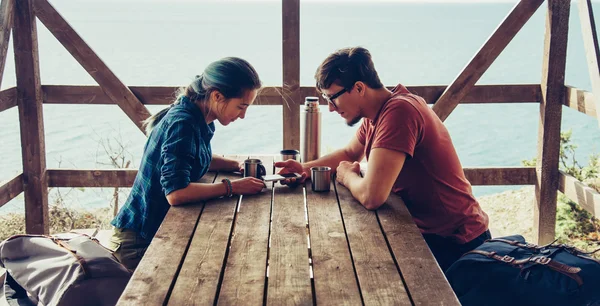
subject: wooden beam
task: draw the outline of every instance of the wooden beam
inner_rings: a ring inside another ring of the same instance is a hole
[[[302,98],[300,90],[300,0],[282,0],[282,41],[283,75],[282,98],[284,102],[283,107],[283,148],[288,149],[300,149],[300,106],[302,103]]]
[[[541,89],[539,84],[520,84],[516,85],[476,85],[460,103],[462,104],[489,103],[538,103],[541,98]],[[44,103],[53,104],[117,104],[102,91],[99,86],[65,85],[43,85]],[[169,105],[175,98],[178,87],[140,86],[131,86],[129,88],[143,104],[152,105]],[[254,105],[282,105],[283,101],[281,87],[263,87],[259,93]],[[434,86],[407,86],[410,91],[423,97],[427,102],[431,104],[438,99],[445,89],[446,85],[436,85]],[[317,95],[315,87],[300,87],[300,97]],[[320,105],[328,105],[321,98]]]
[[[595,97],[596,114],[596,118],[600,118],[600,52],[598,44],[598,40],[592,6],[590,0],[579,0],[578,4],[584,45],[592,87],[592,91]],[[598,124],[600,125],[600,120],[598,120]]]
[[[582,113],[583,113],[598,119],[598,117],[594,99],[594,95],[590,92],[575,88],[574,87],[566,86],[566,92],[565,99],[563,104]]]
[[[541,99],[541,89],[539,84],[505,84],[501,85],[479,85],[473,86],[471,90],[458,102],[461,104],[497,103],[526,103],[539,102]],[[409,91],[422,97],[426,100],[428,104],[432,104],[440,98],[443,93],[448,87],[444,85],[439,86],[408,86]],[[389,87],[391,90],[393,87]]]
[[[16,87],[13,87],[0,91],[0,112],[7,110],[13,107],[17,106],[17,89]]]
[[[585,209],[597,218],[600,218],[600,195],[597,191],[581,182],[572,176],[560,171],[559,178],[559,190],[563,193],[570,199]]]
[[[3,78],[4,67],[5,69],[6,58],[11,30],[13,26],[14,4],[14,0],[2,0],[2,3],[0,5],[0,86]]]
[[[137,171],[133,169],[105,170],[89,169],[48,169],[47,172],[49,187],[132,187]],[[507,167],[503,168],[493,167],[478,167],[476,168],[464,168],[465,175],[472,185],[534,185],[536,181],[535,167]]]
[[[464,170],[466,177],[472,185],[483,185],[487,186],[496,185],[534,185],[536,181],[535,167],[506,167],[504,168],[465,168]]]
[[[15,2],[14,27],[14,37],[15,63],[17,90],[17,102],[19,110],[20,131],[23,162],[23,176],[25,199],[26,232],[30,234],[49,234],[48,209],[48,189],[46,175],[46,162],[41,89],[40,79],[36,24],[30,0],[20,0]]]
[[[108,170],[86,170],[64,169],[48,169],[47,172],[49,187],[131,187],[134,181],[138,170],[132,169]]]
[[[495,31],[488,39],[477,53],[441,96],[434,105],[433,109],[443,122],[446,119],[464,97],[505,48],[513,38],[535,12],[540,5],[545,1],[542,0],[521,0],[512,10]]]
[[[82,66],[99,85],[109,98],[114,101],[139,128],[144,133],[146,132],[142,126],[142,121],[148,118],[151,114],[141,102],[136,97],[121,81],[96,54],[47,0],[36,0],[34,3],[35,12],[37,17],[69,52]]]
[[[23,180],[23,173],[17,175],[3,184],[0,184],[0,207],[1,207],[16,197],[24,191]]]
[[[570,2],[562,0],[549,0],[547,13],[542,76],[542,100],[540,104],[540,117],[538,133],[538,153],[536,170],[537,176],[535,188],[536,194],[536,202],[534,206],[534,228],[537,243],[544,244],[554,241],[556,220],[560,141],[560,135],[562,107],[566,92],[564,83],[566,59]]]
[[[42,88],[44,96],[44,103],[55,104],[111,104],[113,105],[117,103],[104,93],[101,87],[97,86],[67,85],[43,85]],[[167,105],[172,103],[176,97],[177,87],[149,87],[133,86],[129,88],[143,104],[156,105]]]

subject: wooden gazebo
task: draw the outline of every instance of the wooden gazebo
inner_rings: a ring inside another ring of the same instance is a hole
[[[558,170],[562,106],[570,107],[598,119],[600,115],[600,55],[590,0],[580,0],[578,4],[593,93],[566,86],[564,82],[569,16],[571,0],[520,0],[449,86],[410,86],[410,90],[424,97],[444,121],[459,103],[540,103],[540,114],[538,140],[538,162],[536,167],[486,168],[465,168],[467,177],[473,185],[536,185],[535,221],[538,243],[554,241],[558,190],[596,216],[600,216],[600,195],[573,177]],[[145,104],[170,104],[175,87],[128,87],[116,76],[47,0],[2,0],[0,11],[0,81],[3,74],[10,34],[12,29],[15,54],[17,86],[0,92],[0,112],[18,106],[24,171],[0,185],[0,207],[24,191],[27,233],[48,234],[48,187],[128,187],[132,185],[137,170],[87,170],[47,169],[46,160],[43,109],[43,104],[117,104],[142,131],[141,122],[150,115]],[[283,86],[265,88],[261,93],[260,102],[264,105],[285,105],[281,93],[285,91],[288,107],[283,107],[283,148],[298,148],[300,131],[300,106],[305,96],[315,94],[315,87],[299,87],[300,69],[300,0],[282,0],[282,16]],[[545,1],[547,13],[542,76],[539,84],[502,85],[475,86],[475,84],[523,26]],[[40,80],[36,23],[36,18],[40,20],[71,54],[89,73],[99,86],[60,85],[42,85]]]

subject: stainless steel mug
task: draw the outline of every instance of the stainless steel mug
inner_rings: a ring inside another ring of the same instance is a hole
[[[316,97],[305,97],[305,108],[303,114],[301,114],[301,120],[300,124],[301,128],[301,144],[301,162],[308,162],[319,158],[321,147],[320,145],[321,141],[321,114],[319,110],[319,99]]]
[[[299,156],[300,152],[297,150],[290,149],[286,150],[281,150],[280,152],[282,160],[285,161],[289,159],[293,159],[294,160],[299,161]]]
[[[262,163],[260,159],[248,159],[244,161],[244,177],[252,177],[259,178],[259,180],[262,176],[266,175],[266,170]]]
[[[311,167],[311,178],[312,190],[317,192],[326,191],[330,191],[331,177],[331,167]]]

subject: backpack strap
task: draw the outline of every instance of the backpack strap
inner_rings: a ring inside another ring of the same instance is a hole
[[[496,252],[490,252],[479,250],[473,250],[464,254],[477,254],[485,256],[511,265],[520,268],[522,268],[525,264],[530,263],[548,266],[551,269],[567,276],[571,278],[577,282],[579,286],[583,285],[583,281],[578,274],[582,269],[578,267],[574,267],[555,261],[548,257],[535,255],[523,259],[517,260],[513,257],[507,255],[501,256],[496,254]]]
[[[556,240],[546,245],[542,246],[536,245],[538,244],[528,243],[522,243],[518,241],[514,240],[510,240],[501,238],[492,238],[494,239],[489,239],[485,241],[488,242],[501,242],[527,249],[538,251],[553,245],[556,241]]]

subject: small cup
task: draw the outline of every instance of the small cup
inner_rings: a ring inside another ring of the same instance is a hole
[[[285,150],[281,150],[280,152],[282,160],[285,161],[289,159],[298,160],[300,152],[297,150],[292,149],[289,149]]]
[[[330,191],[331,177],[331,167],[311,167],[311,183],[313,191],[318,192]]]
[[[248,159],[244,161],[244,177],[252,177],[259,178],[259,180],[262,176],[266,175],[266,170],[262,163],[260,159]]]

